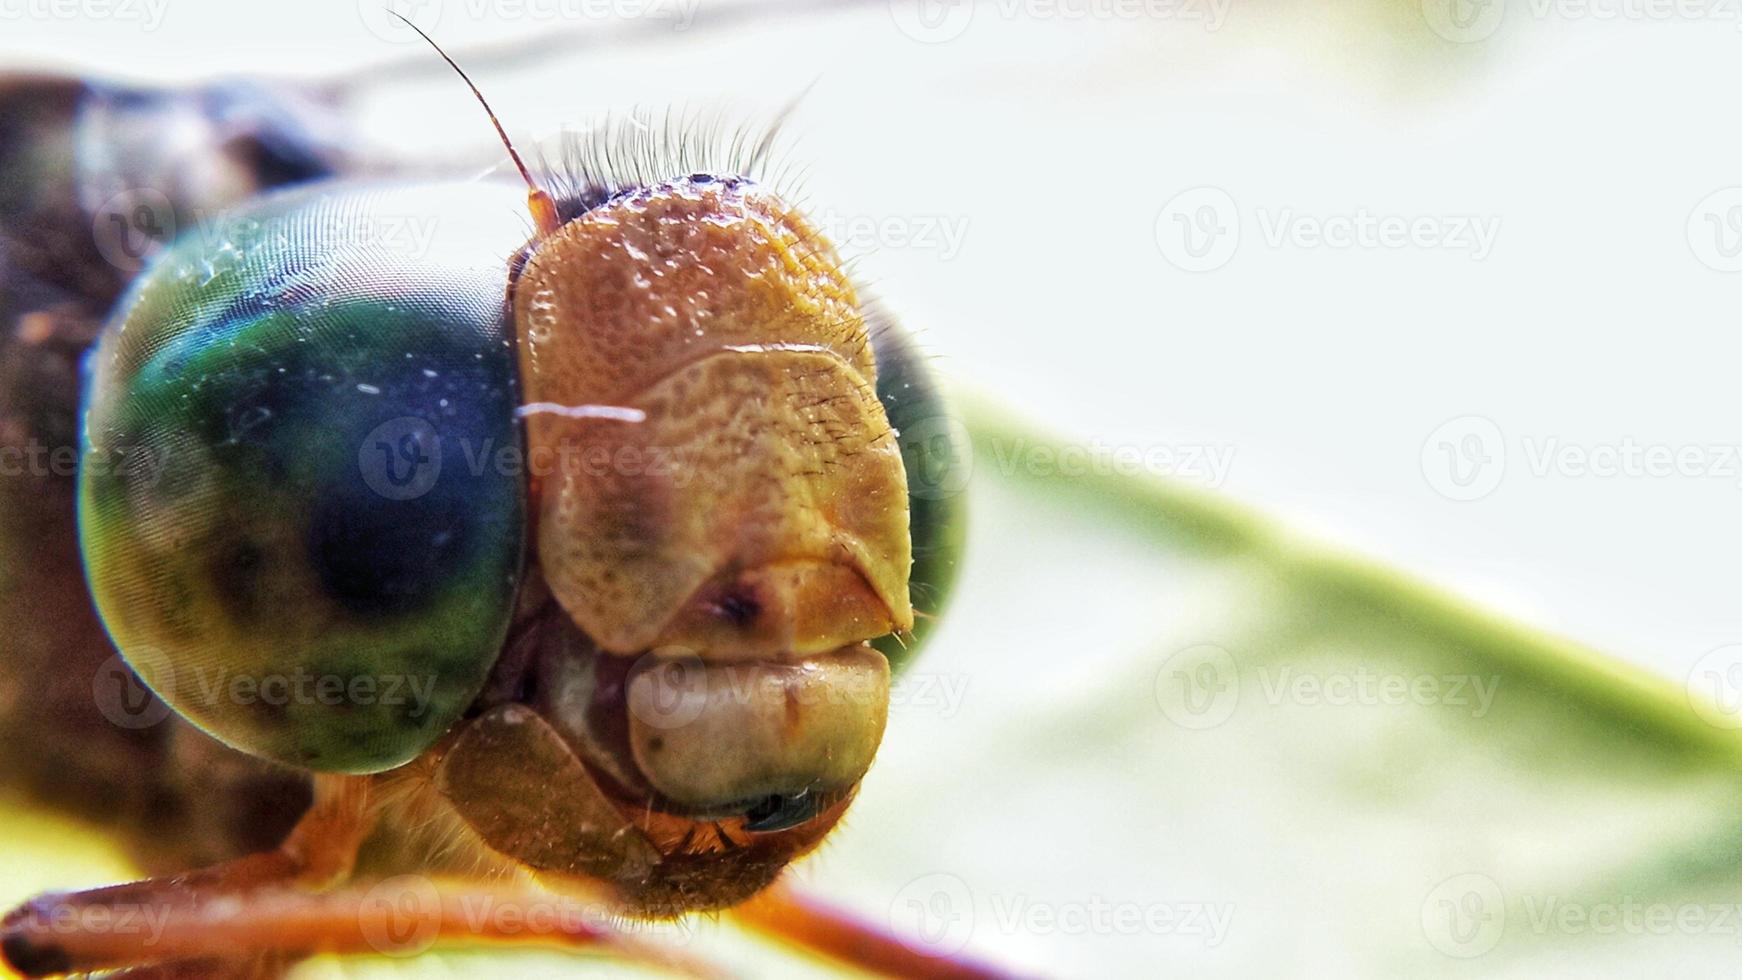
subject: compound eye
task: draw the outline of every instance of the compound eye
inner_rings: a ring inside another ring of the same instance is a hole
[[[973,462],[967,431],[953,414],[923,353],[887,312],[874,304],[865,309],[877,362],[877,394],[896,433],[907,478],[913,562],[909,585],[916,623],[911,637],[883,637],[873,643],[897,672],[911,662],[925,636],[938,621],[957,577],[966,534],[966,493]]]
[[[90,586],[111,636],[145,682],[184,717],[235,748],[290,765],[325,771],[372,772],[404,764],[432,744],[473,701],[501,647],[520,573],[525,526],[522,475],[511,468],[475,464],[516,446],[513,360],[504,319],[506,264],[525,232],[507,197],[479,189],[299,192],[271,197],[217,229],[184,238],[158,260],[121,306],[93,358],[80,486],[81,540]],[[389,248],[383,237],[418,214],[442,216],[416,250]],[[482,205],[505,220],[469,218]]]

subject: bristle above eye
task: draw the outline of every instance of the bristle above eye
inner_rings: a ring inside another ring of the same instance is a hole
[[[622,193],[691,174],[746,178],[770,185],[780,194],[790,190],[790,171],[773,169],[771,162],[788,109],[762,127],[730,123],[717,112],[633,110],[626,114],[608,116],[585,128],[566,131],[538,151],[538,179],[555,199],[560,219],[567,222]]]

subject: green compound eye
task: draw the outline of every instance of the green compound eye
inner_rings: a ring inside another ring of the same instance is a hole
[[[321,771],[374,772],[404,764],[434,743],[474,700],[501,647],[521,572],[526,519],[522,473],[494,462],[518,444],[514,359],[505,305],[508,264],[528,238],[518,192],[485,185],[447,187],[315,189],[270,196],[219,226],[194,229],[158,259],[119,307],[91,362],[80,491],[81,541],[91,589],[113,639],[147,684],[188,720],[235,748],[283,763]]]
[[[893,670],[900,671],[912,661],[947,601],[958,575],[965,540],[967,516],[966,491],[973,466],[967,431],[952,413],[922,352],[884,310],[872,303],[867,310],[877,365],[877,391],[900,447],[908,484],[913,560],[909,589],[916,615],[912,637],[885,636],[872,644],[887,656]]]

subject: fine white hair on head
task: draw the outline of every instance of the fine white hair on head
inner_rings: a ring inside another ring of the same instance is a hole
[[[784,198],[795,192],[800,173],[774,162],[782,140],[782,125],[791,111],[791,105],[762,127],[733,123],[721,110],[639,109],[605,116],[588,125],[566,131],[537,149],[537,179],[556,200],[560,217],[568,221],[620,193],[694,174],[744,178],[763,184]]]

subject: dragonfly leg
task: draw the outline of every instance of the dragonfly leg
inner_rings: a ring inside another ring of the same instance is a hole
[[[14,969],[28,977],[115,969],[143,980],[232,980],[279,976],[285,966],[312,953],[412,955],[438,942],[484,942],[596,949],[685,975],[712,976],[713,972],[677,953],[621,936],[608,927],[605,916],[573,914],[587,908],[514,881],[451,880],[412,875],[335,887],[350,876],[358,847],[375,823],[367,778],[319,777],[314,804],[279,848],[196,871],[81,892],[40,895],[0,920],[0,951]]]
[[[555,915],[539,920],[533,910],[553,908],[554,896],[522,886],[402,875],[368,886],[350,886],[325,893],[271,885],[228,897],[232,900],[170,905],[149,916],[134,933],[81,935],[58,946],[63,958],[53,961],[17,959],[6,949],[14,967],[26,975],[46,975],[156,963],[121,976],[154,980],[239,980],[280,975],[253,969],[259,963],[280,968],[312,953],[411,956],[443,943],[531,946],[596,951],[691,977],[714,977],[718,973],[676,952],[623,937],[602,923]]]
[[[779,883],[731,911],[732,916],[751,929],[872,973],[915,980],[1010,980],[1015,974],[964,958],[923,953],[913,949],[893,935],[855,917],[805,897],[788,884]]]
[[[190,960],[136,967],[104,974],[107,980],[282,980],[303,956],[273,954],[241,960]]]
[[[234,916],[242,898],[262,889],[319,889],[343,880],[351,873],[358,848],[375,824],[368,779],[352,777],[320,777],[314,802],[279,848],[192,871],[84,891],[40,894],[0,919],[0,951],[8,963],[25,975],[44,975],[126,967],[171,959],[155,940],[172,925],[226,912]],[[226,947],[209,945],[182,955],[210,956]]]

